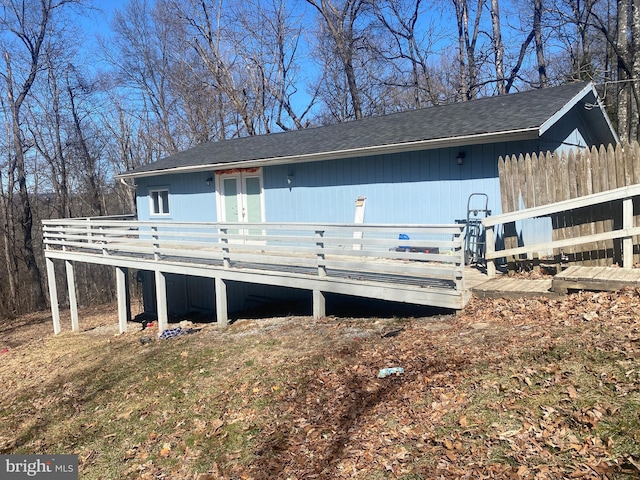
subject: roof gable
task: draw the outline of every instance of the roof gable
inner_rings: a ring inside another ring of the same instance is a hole
[[[572,83],[561,86],[501,96],[487,97],[466,102],[431,107],[326,126],[205,143],[120,175],[124,177],[146,176],[151,174],[226,168],[233,166],[329,159],[378,153],[474,143],[483,143],[494,140],[514,140],[522,138],[537,138],[543,125],[547,128],[550,121],[557,121],[562,112],[572,107],[583,97],[595,91],[590,83]]]

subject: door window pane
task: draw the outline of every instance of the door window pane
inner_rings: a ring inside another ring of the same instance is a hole
[[[260,179],[257,177],[249,177],[245,179],[246,187],[246,194],[247,222],[257,223],[262,221],[260,189]]]
[[[225,215],[225,221],[230,222],[237,222],[241,221],[239,213],[239,204],[237,182],[236,178],[226,178],[223,182],[224,203]]]

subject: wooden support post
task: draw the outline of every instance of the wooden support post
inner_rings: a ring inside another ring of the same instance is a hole
[[[168,328],[168,311],[167,300],[166,281],[166,277],[164,273],[160,271],[155,271],[156,296],[157,300],[158,331],[161,333]]]
[[[129,287],[128,280],[128,268],[116,267],[116,279],[118,312],[119,326],[119,333],[126,333],[127,329],[127,322],[131,319]]]
[[[77,294],[75,280],[74,264],[70,261],[66,260],[65,265],[67,281],[68,294],[71,317],[72,332],[79,332],[79,323],[77,299]]]
[[[324,245],[323,238],[324,234],[324,230],[317,230],[315,233],[317,253],[316,251],[318,274],[319,277],[326,277],[327,275],[325,262]]]
[[[215,280],[215,287],[216,309],[216,317],[217,323],[219,328],[225,328],[228,324],[228,308],[227,287],[226,282],[222,278],[216,277]]]
[[[633,268],[633,236],[623,237],[623,268]],[[634,221],[633,216],[633,198],[625,198],[623,201],[623,228],[628,229],[633,228]]]
[[[61,332],[60,316],[56,281],[54,264],[53,260],[46,258],[46,267],[50,299],[51,308],[53,323],[54,334],[57,334]]]
[[[485,228],[485,246],[486,252],[485,256],[495,253],[495,243],[494,226],[490,226]],[[486,264],[487,276],[490,278],[494,278],[496,275],[496,270],[495,263],[496,259],[491,258],[491,259],[486,260]]]
[[[313,290],[313,315],[314,319],[320,319],[326,316],[326,298],[324,292],[317,290]]]
[[[229,244],[229,239],[227,238],[228,232],[228,228],[221,228],[219,232],[223,235],[219,241],[223,244],[222,249],[223,268],[228,269],[230,268],[230,252],[228,244]]]

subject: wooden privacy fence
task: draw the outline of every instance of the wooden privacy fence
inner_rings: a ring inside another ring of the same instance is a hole
[[[499,159],[499,171],[502,212],[509,213],[578,198],[640,183],[640,145],[636,142],[629,144],[623,144],[595,147],[560,155],[551,152],[522,156],[512,156]],[[578,209],[549,215],[551,225],[550,240],[557,241],[609,232],[622,226],[622,215],[621,200],[612,200],[611,202],[588,205]],[[610,239],[579,245],[568,245],[562,248],[554,248],[552,254],[554,261],[564,260],[586,265],[609,265],[621,262],[622,248],[620,239]],[[517,229],[514,221],[503,226],[504,248],[511,249],[523,245],[523,227]],[[634,198],[634,216],[638,215],[639,211],[637,203]],[[638,261],[638,252],[635,251],[634,263]],[[634,247],[638,245],[637,237],[633,238]]]

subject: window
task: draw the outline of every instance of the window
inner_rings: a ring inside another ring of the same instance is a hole
[[[150,196],[151,208],[151,215],[169,215],[170,212],[169,207],[169,193],[167,189],[159,189],[157,190],[152,190],[149,192]]]

